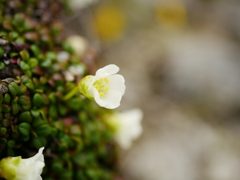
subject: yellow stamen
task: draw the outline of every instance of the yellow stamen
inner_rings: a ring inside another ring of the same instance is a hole
[[[99,92],[99,85],[97,84],[96,83],[95,87]]]
[[[96,81],[95,80],[94,86],[97,90],[99,93],[100,97],[104,97],[106,94],[107,92],[108,94],[109,88],[107,85],[109,82],[109,80],[105,77],[106,78],[102,78]]]
[[[104,80],[108,85],[109,81],[107,78],[104,78]]]
[[[109,90],[109,87],[106,87],[105,90],[106,94]]]

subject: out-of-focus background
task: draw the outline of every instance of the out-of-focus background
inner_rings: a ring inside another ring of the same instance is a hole
[[[85,0],[79,7],[75,6],[74,16],[68,17],[65,24],[69,29],[68,34],[84,34],[92,47],[101,51],[101,61],[99,61],[99,68],[111,63],[120,66],[120,73],[125,77],[127,89],[122,101],[119,112],[137,107],[142,109],[144,116],[142,123],[144,130],[140,138],[134,142],[130,149],[122,152],[120,163],[123,180],[240,180],[240,20],[240,1],[236,0],[114,0]]]

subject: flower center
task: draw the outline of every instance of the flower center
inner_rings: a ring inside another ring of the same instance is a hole
[[[109,90],[108,83],[109,85],[109,80],[105,77],[106,78],[102,78],[94,82],[93,86],[98,90],[100,97],[104,97]]]

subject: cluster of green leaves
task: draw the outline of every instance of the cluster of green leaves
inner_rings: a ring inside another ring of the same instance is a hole
[[[79,63],[86,68],[83,62],[79,58],[75,57],[71,48],[62,38],[61,31],[61,26],[53,21],[52,17],[55,17],[56,11],[62,8],[65,4],[65,2],[52,0],[47,1],[39,0],[12,0],[11,3],[7,1],[0,1],[1,10],[0,15],[0,92],[0,158],[20,155],[24,158],[28,158],[35,154],[39,148],[45,147],[45,153],[44,153],[46,165],[43,172],[43,179],[49,180],[58,179],[70,180],[73,179],[100,179],[104,180],[113,179],[116,169],[116,148],[110,131],[103,121],[103,115],[110,111],[99,107],[92,101],[77,95],[68,100],[64,100],[64,96],[72,90],[76,85],[77,81],[66,82],[64,75],[64,71],[71,65]],[[69,58],[65,62],[58,61],[58,54],[61,50],[69,54]],[[38,13],[42,11],[40,7],[44,5],[47,16],[40,17]],[[57,4],[61,8],[56,8]]]

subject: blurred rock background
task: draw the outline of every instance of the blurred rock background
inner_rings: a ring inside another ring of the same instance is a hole
[[[126,110],[137,107],[142,109],[144,113],[143,125],[144,131],[142,135],[127,152],[122,152],[120,164],[124,180],[240,180],[240,98],[239,94],[240,90],[240,1],[234,0],[130,0],[100,0],[88,7],[76,8],[73,16],[65,18],[69,34],[84,34],[94,49],[102,51],[99,63],[100,67],[113,62],[121,68],[120,73],[125,76],[127,89],[119,110]]]

